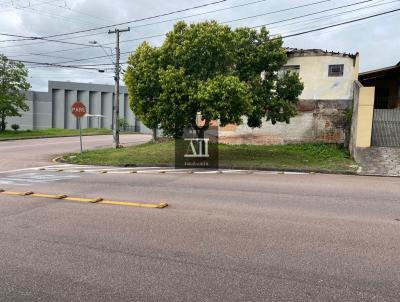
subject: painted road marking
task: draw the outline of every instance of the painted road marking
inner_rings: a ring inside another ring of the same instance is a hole
[[[116,205],[120,205],[131,206],[149,208],[157,208],[161,209],[167,207],[168,205],[167,203],[153,204],[140,203],[134,202],[116,201],[111,201],[105,200],[105,201],[98,202],[102,204]]]
[[[90,203],[95,203],[99,202],[103,200],[104,199],[100,197],[96,198],[85,198],[71,197],[67,197],[62,199],[72,201],[74,201]]]
[[[45,170],[48,168],[60,167],[71,166],[71,164],[60,164],[60,165],[42,166],[33,167],[25,168],[16,169],[3,171],[0,171],[0,174],[5,174],[19,172],[34,170]]]
[[[35,197],[64,200],[80,202],[87,203],[95,203],[111,205],[120,205],[137,207],[150,208],[155,208],[162,209],[168,206],[168,204],[163,202],[157,204],[153,204],[141,202],[124,201],[104,200],[101,197],[93,198],[69,197],[66,195],[49,194],[37,193],[30,191],[25,192],[5,191],[2,189],[0,189],[0,194],[8,195],[21,196],[25,196],[29,197],[30,196]]]
[[[21,186],[40,183],[46,183],[60,181],[64,181],[70,179],[78,178],[79,176],[75,175],[63,174],[43,174],[43,172],[29,172],[31,173],[16,174],[8,176],[0,177],[0,185],[12,185]]]

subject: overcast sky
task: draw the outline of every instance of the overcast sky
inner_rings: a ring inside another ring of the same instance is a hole
[[[145,21],[131,23],[132,31],[121,34],[121,52],[132,52],[146,37],[164,34],[171,29],[176,20],[154,24],[148,24],[173,19],[179,19],[194,22],[213,19],[228,24],[233,27],[269,24],[271,34],[280,34],[285,35],[355,19],[400,8],[400,0],[330,0],[302,8],[292,9],[277,13],[272,13],[278,10],[288,9],[296,6],[321,2],[321,0],[227,0],[222,3]],[[212,2],[217,0],[177,0],[173,1],[157,0],[150,1],[140,0],[65,0],[29,0],[0,0],[0,33],[27,36],[45,36],[82,30],[148,17]],[[285,39],[285,46],[299,48],[320,48],[325,50],[352,53],[360,52],[360,67],[362,71],[393,65],[400,61],[400,11],[391,14],[313,33]],[[64,63],[64,65],[88,65],[111,64],[111,57],[86,60],[82,59],[110,54],[110,48],[89,47],[51,42],[24,40],[26,41],[0,42],[0,52],[13,59],[39,62]],[[47,91],[47,80],[66,80],[71,81],[113,84],[113,75],[111,70],[102,73],[92,70],[67,69],[51,67],[44,67],[30,67],[29,78],[34,90]],[[52,38],[74,43],[91,45],[87,42],[95,40],[106,47],[114,47],[115,35],[108,35],[108,28],[91,32]],[[162,44],[163,36],[145,39],[155,46]],[[0,35],[0,40],[19,39]],[[123,54],[120,61],[126,61],[128,54]],[[101,68],[110,68],[110,65],[105,65]],[[239,21],[228,22],[236,19],[243,19]],[[262,15],[257,17],[247,18],[255,15]],[[67,62],[78,59],[82,61]],[[230,7],[244,4],[240,7]],[[204,13],[198,16],[190,15]]]

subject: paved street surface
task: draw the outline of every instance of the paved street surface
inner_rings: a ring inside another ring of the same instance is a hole
[[[81,167],[46,163],[46,170],[30,169],[0,173],[0,188],[9,191],[62,194],[80,197],[101,197],[114,200],[153,203],[167,202],[169,206],[163,209],[151,209],[127,206],[85,203],[28,196],[0,195],[0,301],[400,301],[400,178],[394,178],[308,174],[249,173],[242,171],[219,173],[192,173],[155,168],[124,169],[106,169],[99,167]],[[20,167],[10,156],[7,170]],[[35,167],[40,165],[39,160],[31,162]]]
[[[0,171],[22,168],[32,167],[40,165],[49,165],[49,162],[55,157],[63,153],[74,152],[79,152],[80,148],[79,137],[61,137],[59,138],[33,139],[24,140],[6,141],[0,142]],[[112,135],[100,135],[98,136],[82,136],[84,150],[102,147],[112,147]],[[149,135],[136,134],[120,135],[122,145],[129,145],[146,142],[151,138]]]

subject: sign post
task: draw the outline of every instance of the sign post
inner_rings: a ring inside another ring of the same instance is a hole
[[[71,106],[71,111],[72,113],[77,119],[79,129],[80,139],[80,147],[81,153],[83,152],[82,141],[82,135],[81,122],[81,118],[86,115],[86,108],[84,104],[78,101]]]

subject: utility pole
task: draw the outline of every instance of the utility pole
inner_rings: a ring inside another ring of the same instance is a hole
[[[120,42],[119,40],[121,32],[125,32],[130,31],[129,27],[125,29],[121,29],[109,30],[108,34],[116,34],[116,50],[115,73],[115,93],[113,105],[113,117],[112,121],[113,125],[113,148],[120,148],[119,137],[119,94],[120,66],[120,48],[119,46]]]

